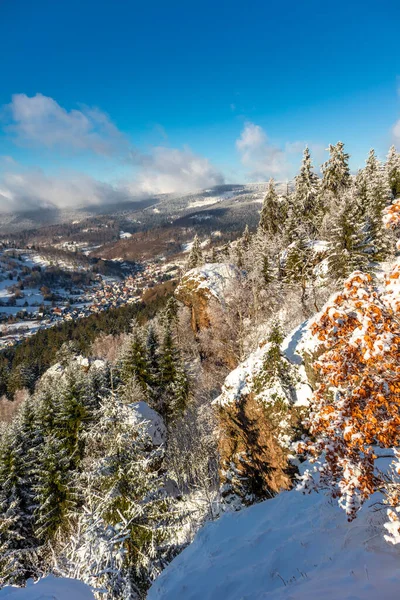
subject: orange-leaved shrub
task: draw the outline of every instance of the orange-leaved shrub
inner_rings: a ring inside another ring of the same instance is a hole
[[[398,446],[400,441],[400,268],[397,264],[386,277],[380,287],[375,286],[371,275],[360,272],[353,273],[345,283],[343,291],[335,295],[311,325],[313,335],[317,337],[321,353],[314,365],[320,382],[313,396],[311,411],[307,423],[311,436],[303,448],[317,465],[313,470],[307,470],[299,487],[305,489],[316,486],[328,487],[347,513],[349,520],[353,519],[361,505],[373,492],[382,487],[383,482],[375,467],[378,448],[392,448]]]

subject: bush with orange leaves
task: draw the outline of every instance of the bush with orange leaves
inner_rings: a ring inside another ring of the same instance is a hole
[[[313,487],[328,487],[352,520],[362,504],[373,492],[382,487],[383,483],[375,468],[376,448],[392,448],[399,445],[400,438],[400,269],[397,265],[386,277],[383,287],[377,288],[369,274],[358,272],[353,273],[345,283],[343,291],[335,295],[311,325],[312,333],[318,340],[320,356],[314,364],[320,383],[314,394],[307,425],[311,434],[311,440],[303,445],[303,449],[316,464],[313,469],[306,471],[299,486],[303,490]]]
[[[384,226],[388,229],[396,229],[400,228],[400,198],[394,200],[392,204],[385,208],[384,212],[383,219]],[[400,250],[400,240],[398,240],[396,244],[397,250]]]

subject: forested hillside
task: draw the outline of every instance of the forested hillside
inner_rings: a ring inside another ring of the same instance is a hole
[[[0,586],[17,585],[51,574],[80,580],[90,585],[96,598],[144,599],[153,583],[149,598],[270,598],[310,597],[309,573],[320,586],[321,598],[331,586],[329,575],[334,573],[343,597],[368,598],[358,574],[347,588],[340,551],[356,569],[376,551],[389,581],[386,590],[392,591],[400,540],[399,444],[400,440],[400,156],[392,146],[384,163],[371,149],[364,168],[351,175],[344,143],[335,144],[317,176],[307,147],[298,176],[283,194],[270,180],[256,229],[240,223],[243,234],[237,239],[205,249],[199,236],[193,238],[184,273],[175,291],[172,286],[144,306],[128,307],[44,332],[1,357],[1,393],[24,392],[25,397],[12,421],[2,428],[0,440]],[[242,572],[239,557],[244,546],[265,552],[268,544],[275,545],[265,562],[270,570],[261,577],[264,554],[256,558],[250,549]],[[378,590],[378,571],[366,566],[366,580]],[[332,541],[333,552],[319,561],[320,549]],[[371,547],[368,533],[371,521],[377,542]],[[293,569],[279,568],[274,551]],[[290,595],[292,587],[302,584],[302,596]],[[319,511],[315,537],[312,533],[314,510]],[[328,525],[331,518],[336,525],[334,539]],[[205,524],[191,548],[186,548]]]

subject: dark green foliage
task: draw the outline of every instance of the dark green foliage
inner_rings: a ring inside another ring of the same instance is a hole
[[[348,277],[353,271],[358,270],[365,271],[369,266],[372,252],[366,225],[359,218],[359,212],[356,205],[348,198],[344,205],[339,211],[333,223],[331,237],[332,250],[328,260],[329,272],[330,276],[338,280],[342,280]]]
[[[387,166],[386,166],[388,182],[393,198],[396,198],[400,196],[400,155],[396,150],[394,146],[392,146],[389,151],[387,159]]]
[[[161,393],[159,411],[169,422],[181,414],[186,409],[189,393],[189,383],[178,348],[174,341],[171,329],[168,325],[165,330],[164,337],[160,351],[159,363],[160,375],[160,389]]]
[[[313,170],[310,152],[307,146],[303,154],[303,160],[299,174],[295,180],[295,190],[293,202],[296,208],[295,213],[300,217],[302,222],[306,224],[310,233],[315,233],[317,229],[319,219],[321,215],[320,198],[320,179]]]
[[[36,526],[36,533],[40,541],[51,540],[59,528],[63,523],[67,513],[73,506],[74,495],[71,478],[71,461],[63,441],[55,436],[49,436],[41,446],[37,456],[37,462],[35,492],[35,497],[37,505],[35,512]]]
[[[151,376],[149,363],[144,342],[142,338],[142,332],[135,322],[128,351],[124,356],[122,360],[121,371],[121,378],[125,382],[132,378],[134,378],[140,386],[146,398],[147,397],[149,387],[151,384]]]
[[[265,234],[275,235],[280,231],[281,220],[279,200],[275,189],[274,180],[270,179],[269,185],[267,193],[264,199],[260,217],[259,227]]]

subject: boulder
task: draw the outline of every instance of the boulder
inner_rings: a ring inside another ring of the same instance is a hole
[[[176,298],[190,308],[191,312],[191,321],[192,327],[195,332],[205,328],[210,327],[212,319],[210,307],[213,302],[217,302],[223,307],[229,296],[232,285],[240,276],[240,271],[235,265],[228,263],[210,263],[197,268],[189,270],[182,278],[180,283],[175,291]]]

